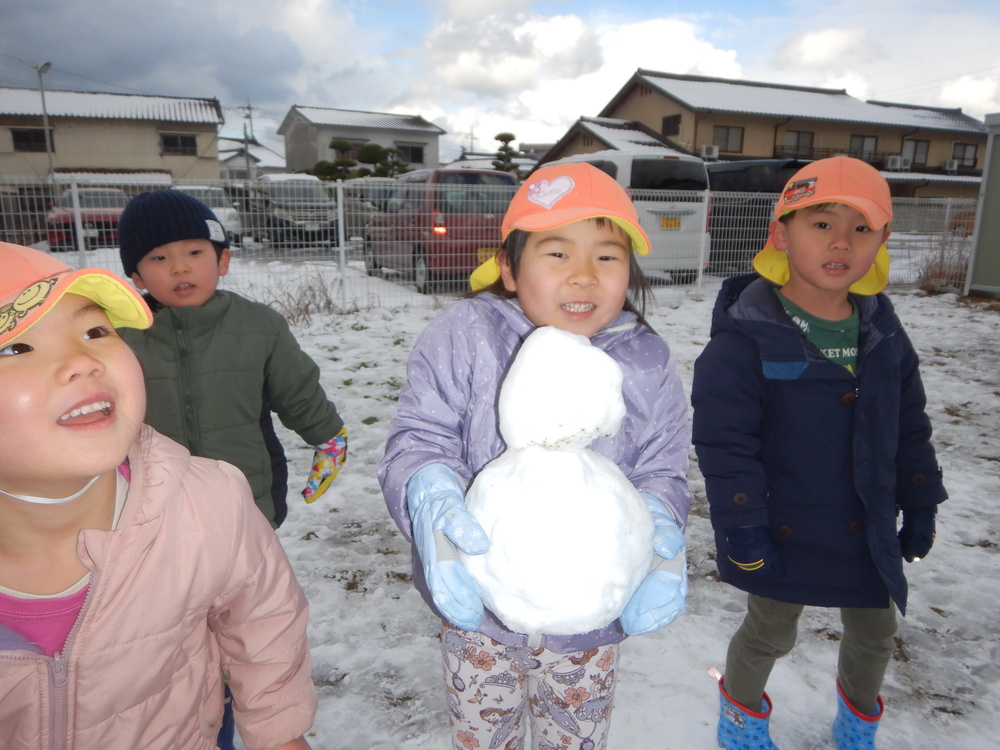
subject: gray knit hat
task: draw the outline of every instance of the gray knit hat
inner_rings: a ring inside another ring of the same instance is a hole
[[[119,218],[118,233],[121,260],[126,278],[136,272],[138,262],[155,248],[178,240],[207,239],[220,248],[229,248],[228,235],[212,210],[197,199],[179,190],[164,189],[139,194],[130,200]]]

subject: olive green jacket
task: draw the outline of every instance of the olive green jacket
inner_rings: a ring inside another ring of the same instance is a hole
[[[286,427],[295,432],[309,445],[318,445],[337,435],[344,423],[319,383],[319,367],[299,346],[283,316],[269,307],[221,289],[203,306],[159,309],[151,328],[144,330],[123,328],[118,331],[135,352],[143,368],[147,391],[146,422],[197,455],[227,461],[242,470],[250,483],[257,505],[273,525],[275,514],[271,494],[271,466],[260,423],[264,398]]]

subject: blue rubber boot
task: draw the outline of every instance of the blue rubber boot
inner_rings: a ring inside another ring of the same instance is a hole
[[[875,750],[874,738],[880,720],[884,712],[884,706],[881,697],[877,697],[878,711],[877,715],[868,715],[861,712],[851,704],[845,695],[838,680],[837,684],[838,704],[838,711],[832,729],[833,738],[838,750]]]
[[[720,697],[720,715],[718,727],[718,745],[726,750],[779,750],[770,738],[768,727],[772,706],[766,691],[763,696],[763,712],[755,712],[738,703],[725,690],[721,679],[719,683]]]

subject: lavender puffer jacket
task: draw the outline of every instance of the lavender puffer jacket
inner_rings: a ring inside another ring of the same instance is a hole
[[[418,339],[408,363],[407,379],[390,426],[385,455],[377,472],[390,513],[407,539],[413,540],[406,502],[406,482],[422,467],[436,462],[450,467],[469,485],[478,472],[507,448],[499,432],[497,402],[500,385],[521,343],[535,328],[515,301],[487,293],[457,302],[432,321]],[[622,312],[606,327],[593,336],[591,342],[614,358],[624,370],[623,392],[627,413],[617,434],[596,440],[588,447],[616,462],[636,488],[660,498],[684,528],[690,500],[686,479],[690,433],[686,399],[668,346],[630,313]],[[626,637],[618,620],[600,630],[569,636],[544,636],[540,645],[563,654],[618,642]],[[527,635],[509,632],[487,609],[480,632],[508,646],[527,644]],[[415,548],[413,552],[414,583],[434,610]]]

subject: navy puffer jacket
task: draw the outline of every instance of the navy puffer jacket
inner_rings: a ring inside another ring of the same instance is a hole
[[[693,386],[693,439],[707,490],[722,579],[746,591],[780,601],[830,607],[885,607],[891,598],[905,615],[907,591],[897,530],[897,511],[935,505],[947,498],[934,452],[916,354],[886,296],[854,296],[861,318],[857,376],[825,358],[789,319],[769,282],[752,274],[724,281],[713,315],[711,340],[696,362]],[[773,575],[740,571],[727,558],[726,529],[767,525],[779,552],[782,567]]]

